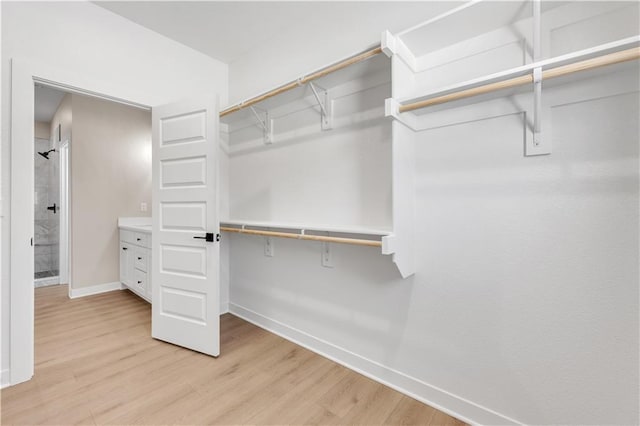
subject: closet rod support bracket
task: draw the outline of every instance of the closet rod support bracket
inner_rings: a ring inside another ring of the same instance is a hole
[[[321,118],[321,130],[329,130],[333,128],[333,100],[329,96],[329,94],[327,90],[314,83],[310,81],[308,84],[311,89],[314,96],[320,108]],[[323,94],[319,94],[317,89],[321,90]]]
[[[400,108],[400,104],[396,99],[392,98],[386,98],[385,101],[385,117],[395,120],[399,122],[413,131],[417,130],[416,116],[411,113],[400,113],[399,108]]]
[[[258,127],[262,128],[264,144],[273,144],[273,130],[272,121],[269,117],[268,111],[261,111],[261,114],[259,114],[254,106],[248,106],[254,115],[257,121]],[[262,113],[264,116],[264,120],[261,116]]]
[[[533,70],[534,94],[534,106],[533,143],[535,147],[540,146],[541,121],[542,105],[542,69],[539,67]]]
[[[381,240],[382,245],[381,246],[381,253],[384,255],[390,255],[396,252],[395,244],[396,240],[395,235],[391,235],[383,236]]]
[[[531,128],[527,130],[525,145],[525,156],[530,156],[547,155],[551,153],[550,108],[548,107],[543,110],[542,105],[542,88],[543,72],[542,67],[536,67],[532,69],[533,91],[533,104],[529,112],[533,119],[532,124],[526,123]],[[541,45],[541,0],[532,0],[533,28],[532,27],[533,40],[533,53],[532,58],[534,62],[540,61],[542,56]],[[542,133],[542,126],[543,120],[545,128],[544,135]]]
[[[532,100],[530,108],[526,112],[527,120],[526,118],[525,156],[535,156],[551,154],[551,107],[542,107],[542,88],[543,72],[541,67],[537,67],[532,70],[533,88]],[[544,124],[544,133],[543,130],[543,122]]]

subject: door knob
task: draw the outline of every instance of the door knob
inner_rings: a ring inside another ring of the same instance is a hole
[[[195,236],[192,238],[197,239],[205,239],[205,241],[209,242],[213,242],[214,240],[214,234],[212,233],[206,233],[204,237],[200,236]]]

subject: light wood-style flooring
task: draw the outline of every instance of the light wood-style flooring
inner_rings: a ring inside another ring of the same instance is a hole
[[[389,424],[462,425],[462,422],[232,315],[221,316],[221,354],[217,359],[152,339],[150,335],[150,305],[127,291],[117,291],[73,300],[67,299],[67,286],[36,288],[35,349],[35,377],[30,381],[1,391],[1,424],[235,424]]]

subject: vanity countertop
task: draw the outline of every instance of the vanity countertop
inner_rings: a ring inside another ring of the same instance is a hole
[[[131,224],[129,225],[119,225],[119,229],[123,229],[137,232],[141,232],[151,234],[151,225],[137,225]]]
[[[119,229],[123,229],[132,231],[137,232],[141,232],[151,234],[151,230],[152,226],[151,223],[152,217],[119,217],[118,220],[118,225]]]

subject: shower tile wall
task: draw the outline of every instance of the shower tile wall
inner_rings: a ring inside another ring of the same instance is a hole
[[[59,158],[57,152],[49,153],[49,161],[37,153],[44,152],[54,148],[49,140],[36,138],[34,154],[35,170],[35,215],[34,240],[35,278],[40,278],[58,275],[59,263],[58,247],[59,237],[59,214],[46,209],[54,204],[59,205]]]

